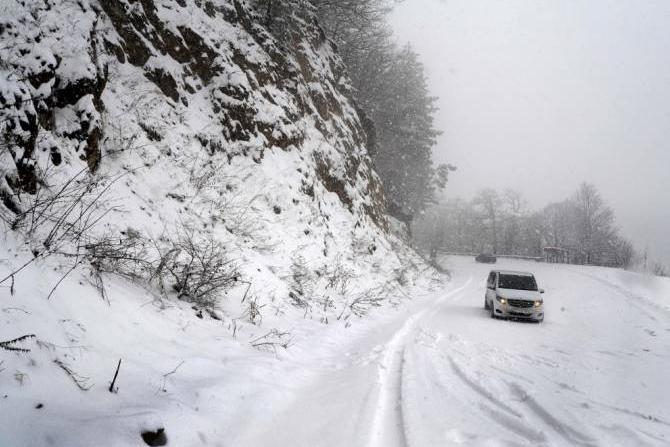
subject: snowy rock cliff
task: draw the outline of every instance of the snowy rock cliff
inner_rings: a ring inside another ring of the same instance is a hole
[[[366,138],[354,109],[347,99],[348,81],[342,64],[308,9],[285,23],[290,29],[279,42],[263,26],[253,7],[245,2],[129,1],[113,0],[101,2],[76,1],[10,2],[4,8],[0,31],[2,39],[2,111],[8,117],[6,141],[16,167],[3,184],[5,200],[11,201],[9,190],[35,192],[37,179],[35,171],[41,152],[48,152],[55,166],[64,158],[85,160],[92,172],[98,168],[101,158],[110,152],[150,146],[176,158],[188,149],[231,158],[242,154],[261,164],[267,151],[298,152],[316,177],[304,179],[303,190],[309,190],[315,181],[334,194],[355,214],[365,213],[384,227],[378,178],[372,173],[364,147]],[[136,144],[127,149],[117,137],[134,139]]]
[[[200,317],[203,309],[229,323],[260,326],[263,318],[293,316],[327,323],[365,314],[371,307],[398,301],[422,264],[391,232],[383,208],[383,191],[365,147],[375,136],[366,134],[350,96],[351,88],[343,63],[317,23],[309,3],[295,0],[302,7],[278,10],[270,20],[255,1],[148,0],[10,0],[0,8],[0,218],[6,231],[5,248],[9,256],[3,260],[0,281],[19,294],[26,278],[49,269],[56,272],[42,278],[43,296],[58,296],[61,282],[75,281],[77,273],[96,286],[91,291],[107,300],[106,280],[120,276],[142,285],[154,299],[191,302]]]

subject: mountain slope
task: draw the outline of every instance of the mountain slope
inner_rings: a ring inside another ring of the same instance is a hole
[[[345,68],[308,7],[282,11],[270,27],[255,1],[221,0],[11,0],[0,4],[0,220],[4,230],[0,245],[0,380],[2,384],[0,445],[97,445],[143,445],[138,432],[163,426],[179,446],[224,440],[226,428],[219,422],[234,415],[235,402],[222,396],[238,383],[241,400],[249,381],[269,380],[267,367],[279,374],[277,358],[307,349],[314,332],[336,326],[344,331],[375,307],[398,303],[429,282],[426,266],[390,229],[383,207],[383,192],[366,150],[368,139],[352,101]],[[114,394],[107,391],[119,358],[122,362]],[[224,366],[232,356],[245,364],[234,372]],[[255,398],[271,401],[275,393],[269,386]],[[174,430],[188,420],[189,430]]]
[[[236,1],[61,1],[10,2],[3,6],[1,98],[4,130],[1,189],[3,220],[16,230],[35,204],[38,189],[53,193],[72,179],[96,182],[91,191],[106,190],[95,203],[102,217],[86,235],[127,238],[130,233],[151,241],[184,231],[217,240],[242,271],[241,278],[257,287],[254,277],[260,270],[264,292],[282,299],[306,293],[284,280],[294,271],[309,265],[309,280],[323,290],[329,270],[337,268],[347,276],[366,276],[366,285],[387,283],[402,266],[391,246],[399,243],[388,234],[381,187],[366,151],[367,137],[349,97],[349,83],[342,63],[316,23],[310,8],[281,17],[284,31],[277,38],[261,25],[262,18],[251,3]],[[27,237],[39,253],[44,236],[31,227]]]

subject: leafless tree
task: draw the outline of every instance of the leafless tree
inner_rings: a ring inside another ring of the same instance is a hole
[[[578,244],[585,254],[584,263],[593,263],[598,255],[606,248],[608,241],[612,239],[614,234],[614,213],[604,202],[594,185],[583,183],[571,199],[574,205],[576,214],[575,227],[575,237]]]
[[[473,202],[481,212],[483,219],[490,231],[492,236],[492,251],[494,255],[498,252],[498,237],[500,221],[499,214],[500,216],[501,200],[499,194],[493,188],[487,188],[479,191],[476,196]]]

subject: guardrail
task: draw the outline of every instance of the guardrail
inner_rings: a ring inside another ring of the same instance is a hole
[[[530,260],[538,262],[542,262],[546,261],[544,257],[533,256],[515,255],[498,254],[493,256],[497,258],[515,259],[524,260]],[[479,253],[460,252],[441,251],[437,252],[442,255],[457,256],[469,256],[476,257]]]

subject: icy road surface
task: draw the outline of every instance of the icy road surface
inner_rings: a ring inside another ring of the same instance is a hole
[[[545,293],[546,318],[542,324],[492,320],[483,309],[485,277],[492,266],[476,264],[470,258],[452,257],[444,260],[454,275],[443,291],[376,319],[368,329],[350,328],[300,342],[292,359],[282,360],[287,372],[273,375],[272,394],[265,402],[257,395],[255,415],[242,411],[238,424],[229,424],[232,445],[259,446],[368,446],[372,447],[469,445],[474,446],[670,446],[670,281],[610,269],[502,260],[494,267],[533,271]]]

